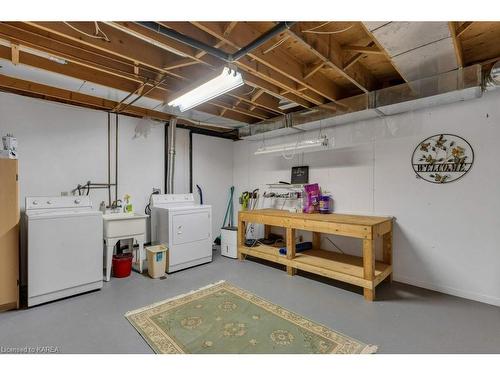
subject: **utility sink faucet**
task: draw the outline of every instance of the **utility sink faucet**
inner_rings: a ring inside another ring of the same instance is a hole
[[[110,207],[111,209],[115,209],[123,207],[122,206],[122,200],[120,199],[116,199],[118,200],[113,201]]]

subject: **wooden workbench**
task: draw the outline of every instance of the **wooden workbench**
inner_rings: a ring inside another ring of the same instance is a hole
[[[337,214],[315,214],[293,213],[284,210],[268,209],[240,211],[238,217],[238,257],[241,261],[248,255],[281,264],[286,266],[288,274],[293,276],[298,269],[363,287],[365,300],[373,301],[375,297],[375,287],[385,279],[392,280],[392,231],[393,225],[391,217],[383,217]],[[257,223],[265,225],[265,234],[269,234],[272,226],[285,228],[287,255],[279,255],[279,247],[260,244],[253,247],[245,246],[246,227],[248,223]],[[363,243],[362,257],[338,253],[321,249],[321,233],[338,235],[362,239]],[[311,231],[313,236],[313,249],[297,253],[295,252],[296,230]],[[375,240],[382,237],[383,255],[382,261],[375,261]]]

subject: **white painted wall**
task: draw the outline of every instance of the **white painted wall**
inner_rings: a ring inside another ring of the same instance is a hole
[[[153,188],[160,188],[163,192],[164,186],[164,123],[149,121],[147,124],[147,129],[146,133],[136,132],[137,127],[141,120],[126,116],[120,116],[119,125],[119,136],[118,145],[119,149],[118,166],[119,173],[118,178],[118,195],[121,197],[126,194],[132,195],[132,201],[136,212],[144,213],[144,209],[149,202],[149,198]]]
[[[94,182],[107,182],[107,113],[6,93],[0,93],[0,137],[8,132],[17,136],[19,147],[20,206],[24,209],[25,196],[56,196],[90,180]],[[143,212],[153,188],[164,190],[164,124],[141,120],[126,116],[119,116],[118,198],[123,198],[124,194],[131,194],[135,211]],[[205,202],[213,206],[213,223],[214,237],[218,235],[227,203],[229,188],[232,184],[232,145],[234,141],[193,134],[193,180],[203,187]],[[176,137],[176,160],[174,186],[174,193],[189,193],[189,131],[178,127]],[[112,181],[114,183],[115,119],[112,115],[111,122],[111,144]],[[107,190],[91,190],[91,198],[96,209],[102,200],[107,201]],[[198,198],[196,188],[193,193]],[[111,194],[114,200],[114,187]]]
[[[103,112],[71,106],[0,92],[0,135],[11,132],[17,137],[19,145],[20,204],[23,208],[25,197],[35,195],[56,196],[90,180],[94,182],[107,182],[107,114]],[[121,199],[125,193],[130,194],[136,211],[143,212],[153,187],[163,188],[164,174],[163,143],[164,139],[163,124],[155,123],[136,137],[136,130],[145,129],[139,126],[140,120],[125,116],[119,116],[119,160],[118,195]],[[107,190],[91,190],[91,195],[94,206],[98,207],[101,200],[107,200]],[[114,182],[114,115],[112,117],[112,182]]]
[[[290,168],[295,165],[310,165],[310,181],[315,181],[333,194],[336,211],[396,216],[394,239],[394,278],[399,281],[500,306],[500,253],[496,235],[500,227],[500,166],[498,159],[500,132],[500,90],[485,94],[482,98],[400,115],[329,128],[327,132],[335,137],[336,150],[297,155],[290,161],[278,155],[253,155],[260,142],[242,141],[234,143],[233,179],[237,189],[236,196],[242,191],[257,188],[267,190],[265,184],[290,179]],[[416,178],[410,163],[412,152],[418,143],[429,136],[442,132],[456,134],[469,141],[475,152],[475,163],[470,172],[458,181],[442,185],[432,184]],[[340,247],[354,254],[360,254],[358,241],[331,236]],[[296,135],[265,141],[269,144],[295,141]],[[323,247],[332,249],[328,242],[323,241]],[[302,136],[312,137],[317,131]]]
[[[193,134],[193,192],[198,202],[199,200],[196,184],[200,185],[203,191],[204,204],[212,205],[212,231],[214,240],[220,234],[220,230],[224,217],[229,197],[229,190],[233,183],[233,141],[231,140],[206,136],[197,134]],[[237,211],[235,208],[234,212],[236,216]]]

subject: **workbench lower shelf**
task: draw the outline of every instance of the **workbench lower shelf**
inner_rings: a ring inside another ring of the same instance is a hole
[[[375,277],[373,282],[363,278],[363,258],[356,256],[338,253],[320,249],[313,249],[297,253],[293,259],[287,259],[285,255],[279,254],[279,248],[266,245],[260,245],[255,247],[239,246],[240,253],[262,259],[326,277],[345,282],[365,288],[372,289],[392,273],[392,266],[381,262],[375,262]]]
[[[372,216],[344,214],[331,214],[327,215],[319,214],[292,213],[283,210],[269,209],[252,210],[240,211],[238,215],[238,257],[241,261],[248,255],[286,266],[287,273],[292,277],[298,269],[362,287],[364,298],[369,301],[375,300],[375,287],[385,279],[392,280],[392,240],[393,218]],[[287,248],[287,255],[280,254],[278,247],[261,244],[251,247],[245,245],[248,223],[264,224],[264,234],[267,239],[273,227],[279,227],[285,230],[285,234],[282,246]],[[362,240],[362,256],[360,257],[321,249],[322,234],[344,236]],[[297,252],[296,248],[297,230],[307,231],[312,233],[312,250]],[[375,260],[375,245],[378,241],[382,246],[382,260]]]

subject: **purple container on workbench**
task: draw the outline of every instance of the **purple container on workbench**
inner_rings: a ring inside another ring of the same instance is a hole
[[[319,213],[324,214],[328,214],[332,213],[333,209],[333,200],[331,196],[329,195],[322,195],[319,200]]]

